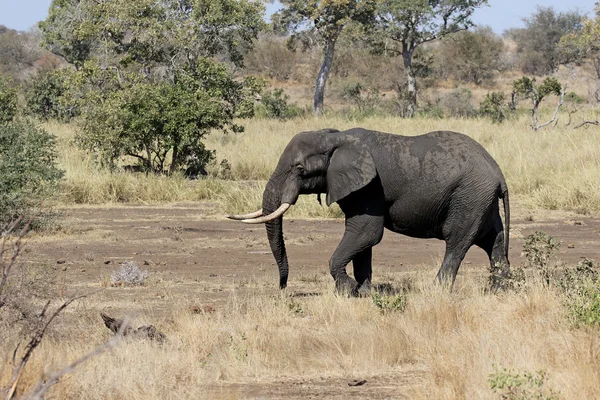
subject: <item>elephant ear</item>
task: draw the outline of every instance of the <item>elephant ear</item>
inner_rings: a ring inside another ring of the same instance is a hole
[[[348,143],[337,148],[332,154],[327,172],[327,196],[326,201],[328,206],[342,199],[365,186],[369,183],[376,177],[377,173],[373,157],[367,148],[357,143]]]

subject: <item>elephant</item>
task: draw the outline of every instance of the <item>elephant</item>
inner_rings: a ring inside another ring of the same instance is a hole
[[[369,288],[372,277],[372,248],[382,240],[384,229],[416,238],[436,238],[445,241],[445,256],[436,277],[439,283],[453,286],[461,262],[472,244],[482,248],[488,255],[491,266],[502,263],[508,271],[510,210],[507,184],[498,164],[480,144],[464,134],[448,131],[436,131],[416,136],[404,136],[359,128],[343,131],[327,129],[296,134],[285,148],[264,190],[261,210],[246,215],[230,215],[229,218],[247,223],[265,223],[270,247],[279,269],[279,283],[281,290],[287,286],[289,268],[283,233],[283,215],[303,194],[326,194],[326,205],[337,203],[345,215],[345,232],[328,265],[338,291],[349,291],[356,296],[362,288]],[[506,235],[500,214],[499,199],[503,200]],[[352,261],[355,281],[347,275],[346,267]]]

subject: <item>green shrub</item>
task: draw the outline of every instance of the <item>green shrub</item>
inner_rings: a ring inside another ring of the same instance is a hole
[[[560,249],[561,243],[558,239],[543,232],[537,231],[526,237],[523,246],[523,252],[527,260],[526,266],[532,268],[538,272],[546,286],[550,285],[554,270],[557,268],[558,264],[554,253]]]
[[[386,294],[375,291],[371,296],[374,305],[384,314],[392,312],[404,312],[406,308],[407,302],[407,297],[405,293],[401,293],[394,295]]]
[[[64,173],[55,166],[56,153],[54,137],[43,130],[36,127],[30,120],[16,120],[10,123],[0,125],[0,228],[19,216],[24,216],[27,220],[38,216],[37,220],[42,221],[39,217],[48,215],[48,206],[43,202],[54,196],[58,188],[58,184]],[[44,212],[40,213],[43,205]]]
[[[489,375],[488,380],[490,387],[494,392],[499,394],[501,399],[506,400],[531,400],[535,399],[542,400],[556,400],[559,398],[558,393],[551,389],[547,389],[548,374],[542,370],[533,373],[528,371],[518,372],[505,368],[500,371],[495,372]]]
[[[600,326],[600,269],[595,265],[594,260],[586,258],[578,263],[574,269],[566,269],[561,277],[558,281],[558,285],[566,297],[565,303],[569,313],[569,318],[575,326]]]
[[[510,110],[506,102],[505,98],[505,94],[502,92],[492,92],[487,94],[484,99],[480,104],[479,112],[481,116],[490,118],[492,122],[500,124],[508,118],[510,114]]]
[[[76,116],[76,108],[74,104],[66,104],[65,94],[67,94],[67,76],[68,70],[57,70],[39,74],[28,82],[25,95],[28,110],[33,115],[44,120],[54,119],[66,122]]]
[[[6,123],[12,121],[17,112],[17,105],[18,99],[16,89],[9,87],[8,82],[1,77],[0,78],[0,124]]]
[[[359,83],[351,83],[343,87],[342,92],[342,96],[350,101],[358,110],[363,117],[370,116],[375,114],[380,104],[380,100],[379,91],[376,89],[371,89],[367,90]]]
[[[260,105],[257,109],[256,114],[259,117],[284,120],[291,119],[301,116],[304,114],[303,110],[294,104],[288,104],[289,96],[284,93],[283,89],[279,88],[271,91],[267,91],[262,94]]]

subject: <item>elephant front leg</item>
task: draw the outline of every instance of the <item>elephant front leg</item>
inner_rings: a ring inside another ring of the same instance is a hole
[[[379,243],[383,235],[383,217],[368,215],[358,215],[346,219],[346,230],[340,243],[330,260],[330,272],[336,283],[336,291],[344,293],[349,293],[355,296],[359,295],[359,288],[367,282],[370,282],[372,271],[372,247]],[[358,282],[347,276],[346,267],[351,260],[353,262],[355,277]],[[366,284],[366,289],[370,284]]]
[[[358,284],[358,294],[361,296],[366,296],[370,295],[372,275],[372,249],[371,247],[357,254],[353,260],[353,264],[354,276]]]

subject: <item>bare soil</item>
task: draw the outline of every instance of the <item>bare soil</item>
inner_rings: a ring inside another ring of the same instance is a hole
[[[65,210],[63,229],[58,233],[32,235],[23,260],[32,265],[50,267],[54,271],[61,296],[67,296],[105,287],[103,291],[94,295],[93,307],[98,309],[98,324],[102,323],[99,316],[100,310],[118,318],[127,312],[159,326],[168,323],[169,311],[176,306],[217,309],[225,304],[232,295],[241,296],[259,288],[278,294],[278,273],[262,226],[250,226],[215,215],[215,209],[210,203],[185,203],[172,205],[148,206],[75,207]],[[364,378],[351,376],[338,380],[307,380],[230,384],[208,388],[215,398],[410,398],[421,390],[419,377],[426,373],[421,367],[415,366],[391,375],[367,378],[365,385],[353,387],[348,385],[351,380]],[[284,225],[290,268],[289,291],[298,296],[314,296],[318,281],[329,280],[328,261],[342,236],[344,226],[342,220],[302,220],[286,219]],[[517,211],[511,225],[510,259],[513,266],[523,262],[522,249],[523,237],[537,230],[541,230],[560,239],[563,243],[558,255],[559,259],[570,264],[575,264],[585,257],[600,259],[600,218],[562,213]],[[443,257],[444,245],[443,241],[416,239],[386,232],[382,241],[374,250],[374,283],[385,283],[385,272],[399,273],[421,269],[430,272],[432,281]],[[111,287],[109,275],[127,260],[134,260],[151,275],[144,287]],[[485,278],[488,268],[487,255],[480,249],[474,247],[469,252],[459,272],[459,285],[466,275]]]

